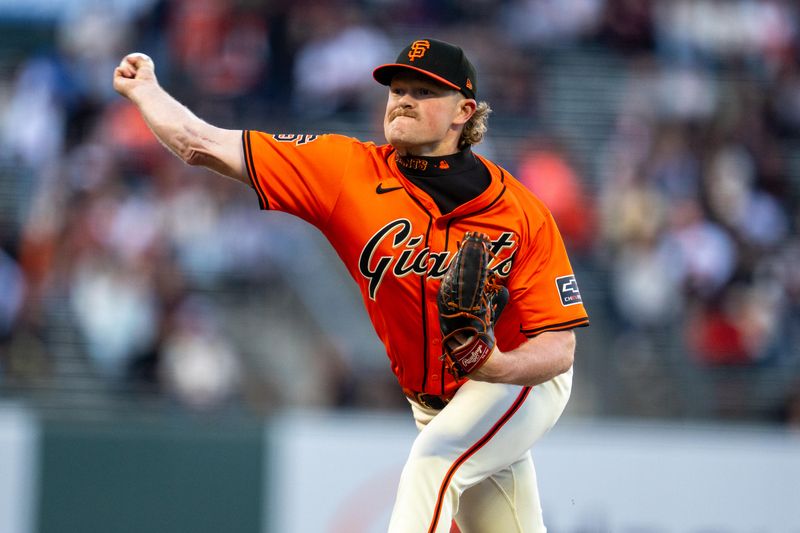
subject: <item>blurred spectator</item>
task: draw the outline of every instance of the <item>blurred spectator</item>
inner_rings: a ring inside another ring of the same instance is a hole
[[[65,142],[66,124],[65,100],[69,95],[69,83],[58,61],[43,56],[30,59],[21,65],[15,81],[10,101],[3,115],[2,143],[3,151],[17,158],[27,166],[38,170],[59,158]]]
[[[711,76],[706,72],[696,68],[684,67],[664,68],[658,73],[653,98],[656,111],[662,116],[668,119],[672,118],[685,121],[708,119],[716,109],[719,90]]]
[[[696,305],[689,316],[687,333],[690,348],[695,356],[703,363],[713,365],[730,365],[753,364],[764,360],[769,354],[769,350],[778,339],[778,301],[763,288],[738,285],[733,285],[725,290],[718,299],[710,303]]]
[[[130,47],[132,39],[130,13],[119,9],[108,3],[100,2],[74,2],[65,11],[65,15],[60,21],[57,33],[58,48],[70,73],[84,99],[99,105],[115,96],[113,89],[108,82],[108,73],[117,66],[120,56]]]
[[[652,49],[654,42],[652,14],[653,0],[606,0],[602,16],[602,25],[598,32],[601,40],[618,49],[625,51],[639,51]]]
[[[683,312],[684,298],[680,278],[674,267],[674,249],[666,242],[643,236],[638,240],[629,242],[616,254],[612,269],[611,289],[617,312],[627,325],[639,330],[651,331],[666,327],[673,323]]]
[[[686,127],[676,124],[667,124],[656,132],[651,156],[648,164],[649,170],[646,181],[651,184],[668,203],[678,202],[682,200],[699,198],[702,190],[701,185],[701,165],[696,153],[691,146],[691,134]]]
[[[504,7],[502,19],[503,27],[519,43],[527,45],[546,45],[574,41],[595,31],[599,23],[605,0],[513,0]]]
[[[14,329],[24,301],[26,286],[25,278],[21,269],[13,257],[6,252],[5,247],[0,247],[0,348],[11,335]]]
[[[268,26],[263,10],[246,2],[229,2],[225,0],[175,0],[170,3],[167,27],[175,67],[190,80],[192,87],[205,95],[214,97],[233,98],[247,94],[256,89],[269,65],[270,57]]]
[[[738,0],[727,2],[708,0],[661,0],[656,4],[655,17],[659,46],[662,52],[683,62],[722,62],[737,58],[751,62],[755,67],[764,66],[771,70],[788,55],[792,53],[793,42],[797,34],[797,9],[794,3],[781,0]]]
[[[165,159],[163,151],[158,142],[153,136],[140,114],[136,112],[135,106],[125,101],[116,101],[105,108],[98,122],[97,135],[100,141],[105,140],[103,147],[106,151],[110,151],[119,162],[134,170],[147,171],[153,171],[152,166],[160,163]],[[109,144],[110,139],[115,141]]]
[[[673,206],[670,215],[669,227],[665,237],[674,247],[675,256],[671,258],[672,267],[681,275],[682,285],[691,293],[703,298],[713,298],[734,276],[737,258],[737,251],[735,243],[723,228],[705,217],[699,204],[693,200],[686,200]]]
[[[472,60],[481,74],[479,80],[481,97],[491,104],[493,121],[510,120],[525,120],[529,132],[540,118],[541,109],[539,81],[537,77],[537,56],[523,51],[506,35],[501,35],[483,28],[475,28],[468,33],[464,32],[454,35],[451,40],[465,39],[469,43],[466,52]],[[493,128],[489,127],[490,136]]]
[[[121,380],[125,377],[132,360],[149,347],[155,337],[159,311],[151,283],[147,265],[119,261],[108,255],[104,254],[85,258],[76,265],[76,271],[71,286],[71,300],[79,328],[86,339],[88,353],[97,370],[104,376],[112,380]]]
[[[789,221],[780,204],[770,195],[756,189],[756,166],[750,154],[740,146],[725,146],[713,155],[707,175],[705,186],[711,211],[715,218],[733,230],[744,241],[763,251],[785,241],[789,228]]]
[[[375,88],[371,71],[394,53],[389,40],[379,29],[366,24],[360,12],[350,4],[324,3],[313,3],[305,7],[303,20],[307,28],[309,38],[298,51],[295,67],[295,84],[296,90],[294,106],[298,114],[314,117],[345,111],[363,111],[365,103],[365,93]]]
[[[629,68],[626,72],[626,83],[622,90],[619,113],[621,120],[635,117],[663,121],[665,122],[651,124],[656,130],[670,122],[682,121],[687,124],[691,121],[700,121],[709,119],[717,108],[720,89],[718,83],[708,71],[690,66],[677,66],[656,61],[653,56],[638,56],[631,59]]]
[[[29,386],[35,387],[45,379],[53,375],[53,358],[43,333],[43,327],[28,320],[23,316],[15,324],[10,336],[0,342],[0,386],[7,385],[22,387]]]
[[[795,60],[786,60],[777,73],[775,85],[771,89],[772,93],[767,102],[769,113],[768,117],[771,121],[776,132],[782,136],[796,138],[800,133],[800,67]]]
[[[552,213],[569,248],[578,251],[586,251],[593,241],[594,221],[594,209],[583,187],[583,181],[572,167],[561,144],[549,138],[539,138],[531,141],[522,151],[517,173],[518,179],[541,199]]]
[[[168,326],[163,343],[159,373],[168,391],[180,401],[193,408],[202,409],[211,409],[222,405],[233,398],[237,392],[241,373],[239,359],[232,346],[220,333],[211,307],[197,298],[188,298],[177,307],[168,322]]]
[[[714,305],[708,306],[698,305],[695,312],[690,313],[688,323],[688,342],[693,354],[699,362],[717,365],[730,365],[750,363],[743,336],[744,332],[739,328],[737,317],[730,314],[736,310],[731,303],[725,302],[729,305]]]
[[[634,184],[625,190],[621,190],[610,199],[607,209],[606,220],[607,235],[612,243],[618,243],[622,249],[628,243],[635,243],[643,241],[655,241],[661,234],[667,209],[666,202],[650,188],[639,184]]]

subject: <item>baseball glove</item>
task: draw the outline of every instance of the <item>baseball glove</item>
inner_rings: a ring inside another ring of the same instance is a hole
[[[443,358],[449,372],[458,380],[480,368],[490,356],[496,344],[493,328],[508,300],[508,290],[497,282],[497,275],[488,269],[490,258],[490,241],[487,235],[475,232],[467,232],[442,281],[438,296],[439,323],[442,334]]]

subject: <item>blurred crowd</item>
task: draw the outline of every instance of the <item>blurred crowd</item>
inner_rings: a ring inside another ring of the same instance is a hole
[[[366,366],[347,337],[347,312],[337,328],[315,318],[316,301],[295,277],[298,259],[312,263],[329,259],[314,232],[288,218],[259,212],[255,196],[244,186],[182,164],[158,144],[131,105],[113,93],[110,76],[123,54],[137,49],[154,57],[160,82],[201,117],[220,126],[281,132],[334,131],[381,142],[380,121],[385,93],[370,77],[375,65],[390,60],[410,39],[429,35],[461,44],[479,68],[481,97],[493,106],[488,140],[476,150],[496,158],[548,204],[562,230],[578,270],[593,323],[592,346],[578,349],[598,369],[594,410],[599,414],[709,415],[800,422],[800,48],[800,8],[788,0],[575,0],[363,1],[149,0],[109,3],[86,0],[45,19],[8,19],[5,24],[44,25],[46,38],[23,50],[0,37],[0,60],[6,71],[0,96],[0,388],[20,392],[87,374],[114,388],[156,394],[199,409],[240,403],[262,411],[281,405],[380,406],[403,405],[378,349]],[[614,90],[601,96],[584,89],[582,96],[598,105],[586,123],[607,117],[608,127],[588,145],[564,134],[551,110],[557,95],[547,77],[563,74],[566,63],[547,59],[579,55],[585,51],[606,58]],[[341,272],[322,267],[310,275],[341,285]],[[608,393],[627,379],[623,400]]]

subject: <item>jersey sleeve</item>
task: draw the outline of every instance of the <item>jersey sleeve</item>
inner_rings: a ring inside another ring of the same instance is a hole
[[[245,162],[251,184],[258,195],[261,208],[288,212],[321,228],[326,223],[340,193],[348,163],[356,140],[342,135],[276,134],[244,130],[242,139]]]
[[[545,210],[541,224],[534,234],[532,241],[527,243],[515,260],[514,268],[509,283],[512,302],[517,306],[521,333],[528,337],[532,337],[546,331],[560,331],[589,325],[589,320],[562,238],[550,213]]]

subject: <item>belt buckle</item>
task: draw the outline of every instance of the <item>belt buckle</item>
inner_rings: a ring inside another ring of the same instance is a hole
[[[422,406],[430,409],[441,410],[447,405],[448,401],[443,398],[439,396],[423,393],[417,393],[417,400]]]

